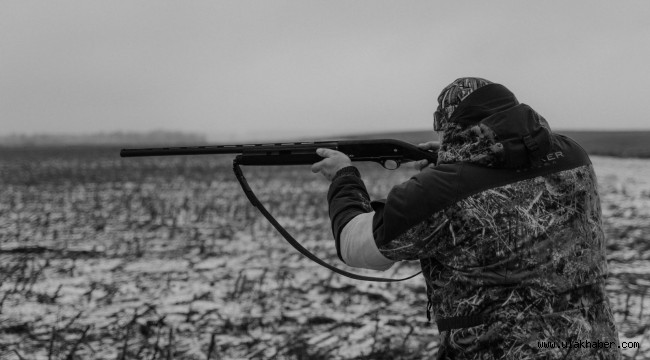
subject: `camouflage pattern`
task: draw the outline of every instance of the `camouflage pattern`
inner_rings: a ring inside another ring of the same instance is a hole
[[[442,164],[458,162],[470,162],[488,167],[492,167],[500,163],[504,157],[504,149],[502,145],[496,141],[496,137],[491,129],[482,124],[479,124],[466,129],[457,124],[451,123],[447,123],[447,131],[441,133],[441,144],[438,153],[438,164]]]
[[[427,311],[431,310],[437,318],[483,314],[488,317],[484,324],[468,328],[445,331],[439,354],[441,359],[619,359],[618,336],[603,283],[607,270],[600,204],[595,175],[591,164],[580,167],[530,179],[487,190],[467,197],[432,215],[397,238],[378,248],[386,258],[397,260],[420,260],[426,281],[429,301]],[[439,163],[468,162],[490,167],[503,155],[489,130],[476,126],[468,129],[456,128],[452,125],[444,134],[439,154]],[[559,344],[563,341],[616,342],[615,348],[539,348],[538,342],[553,342]]]
[[[492,83],[490,81],[480,78],[465,77],[457,79],[442,90],[438,98],[438,110],[444,115],[445,119],[449,119],[458,106],[466,97],[479,88]],[[446,130],[446,125],[450,123],[445,121],[443,124],[443,130]]]

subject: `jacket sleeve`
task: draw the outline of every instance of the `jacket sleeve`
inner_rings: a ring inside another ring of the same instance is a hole
[[[341,256],[344,262],[349,266],[380,271],[384,271],[390,268],[395,262],[382,255],[376,245],[372,231],[372,225],[374,212],[371,212],[358,215],[346,224],[341,233],[339,242]]]
[[[422,244],[417,237],[412,235],[414,231],[429,241],[427,230],[436,225],[424,221],[446,206],[454,203],[456,191],[456,168],[426,169],[404,183],[396,186],[391,190],[386,200],[382,200],[371,202],[365,186],[356,168],[348,167],[337,172],[329,189],[328,198],[333,233],[336,240],[337,255],[344,261],[341,252],[341,234],[346,225],[358,215],[374,211],[372,226],[372,233],[376,246],[382,256],[393,261],[417,259],[421,252],[419,248]],[[440,222],[444,221],[440,215]],[[400,235],[409,234],[405,237]]]
[[[352,166],[349,166],[338,171],[333,179],[329,189],[327,197],[329,205],[329,214],[332,226],[332,230],[335,240],[336,248],[338,257],[343,261],[340,242],[341,234],[345,226],[354,218],[358,215],[371,212],[370,199],[364,183],[357,168]]]
[[[447,219],[443,210],[454,204],[458,201],[459,175],[463,166],[440,166],[423,170],[407,181],[392,188],[388,195],[386,200],[374,201],[370,204],[375,212],[373,223],[373,234],[380,253],[387,258],[395,261],[404,260],[413,260],[430,256],[431,248],[436,246],[438,241],[437,232],[445,226]]]

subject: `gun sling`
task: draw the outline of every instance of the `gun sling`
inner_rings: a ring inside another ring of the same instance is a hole
[[[398,279],[374,277],[357,274],[346,271],[333,266],[325,262],[305,248],[283,228],[266,209],[256,196],[250,187],[241,169],[240,164],[251,165],[255,165],[255,163],[249,159],[243,162],[242,161],[246,155],[237,155],[233,161],[233,170],[238,181],[247,198],[262,214],[283,237],[286,241],[302,254],[311,260],[328,269],[339,274],[356,280],[380,282],[395,282],[407,280],[421,274],[421,271],[407,277]]]

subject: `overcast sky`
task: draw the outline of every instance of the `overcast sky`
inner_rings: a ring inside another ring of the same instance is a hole
[[[508,86],[520,100],[538,110],[555,129],[650,129],[650,1],[304,1],[21,1],[2,1],[0,29],[0,136],[15,133],[90,133],[106,131],[178,130],[204,133],[214,139],[233,139],[249,135],[315,136],[350,132],[430,129],[438,92],[448,83],[461,76],[479,76]]]

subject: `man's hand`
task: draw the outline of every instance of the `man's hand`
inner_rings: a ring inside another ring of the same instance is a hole
[[[436,141],[429,141],[431,142],[421,143],[417,145],[420,149],[424,150],[428,150],[437,151],[440,146],[440,143]],[[414,166],[416,170],[422,170],[428,166],[428,167],[432,167],[436,165],[437,164],[430,164],[428,160],[424,159],[426,160],[422,160],[414,162]]]
[[[312,165],[311,170],[314,174],[320,172],[326,178],[331,181],[337,172],[341,169],[351,165],[351,161],[348,156],[341,152],[332,149],[322,148],[318,148],[316,151],[317,155],[326,158]]]

